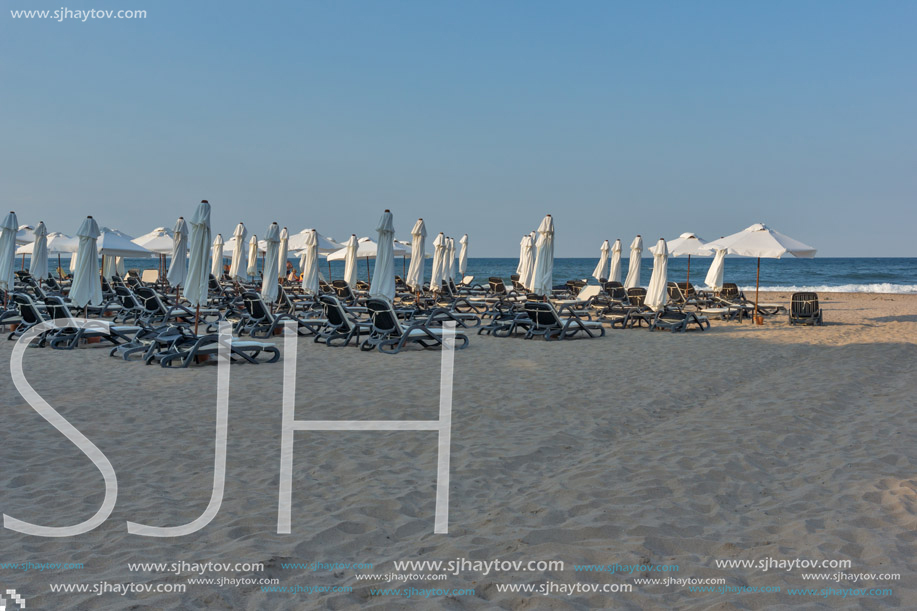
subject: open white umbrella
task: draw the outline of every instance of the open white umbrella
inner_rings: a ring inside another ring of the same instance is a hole
[[[611,249],[611,258],[610,262],[608,280],[612,282],[621,282],[621,262],[622,244],[620,239],[616,239]]]
[[[280,229],[278,223],[274,222],[270,225],[265,237],[266,245],[261,293],[262,297],[271,305],[275,302],[279,293],[278,271],[280,239]]]
[[[345,255],[344,259],[345,263],[344,279],[350,287],[355,288],[358,280],[358,271],[357,267],[358,259],[357,254],[359,245],[356,235],[353,233],[343,248]]]
[[[592,275],[596,280],[600,280],[603,278],[608,279],[607,270],[610,247],[608,239],[603,241],[600,250],[600,257],[596,267],[595,268]]]
[[[759,222],[741,231],[712,242],[708,243],[708,247],[716,249],[725,248],[728,254],[753,257],[757,257],[756,289],[754,314],[757,319],[760,273],[760,261],[761,257],[770,258],[779,258],[788,253],[801,258],[811,258],[815,256],[816,249],[776,231]]]
[[[548,214],[542,221],[538,228],[538,238],[535,248],[535,261],[531,291],[538,295],[550,296],[553,286],[554,246],[554,224],[552,216]]]
[[[376,259],[370,289],[370,296],[385,299],[391,302],[394,298],[396,289],[394,277],[394,230],[393,215],[389,210],[385,210],[377,226],[378,240]]]
[[[107,227],[102,227],[96,243],[97,253],[103,257],[102,274],[105,278],[111,279],[114,274],[123,275],[124,271],[123,257],[149,257],[153,255],[151,251],[133,241],[132,236],[116,229],[111,229]]]
[[[211,238],[211,206],[207,200],[201,200],[189,222],[191,226],[189,240],[190,251],[188,271],[185,281],[184,297],[195,309],[195,322],[194,333],[197,333],[201,305],[207,305],[211,260],[210,256]]]
[[[417,221],[411,231],[412,238],[411,259],[411,263],[405,278],[405,284],[415,292],[419,292],[423,290],[424,272],[424,264],[425,240],[427,233],[424,221],[421,217]]]
[[[725,248],[717,248],[715,255],[705,279],[706,286],[712,290],[718,291],[722,288],[724,279],[724,259],[727,252]]]
[[[228,249],[229,243],[224,243],[224,250],[228,250],[231,252],[231,261],[229,275],[233,281],[241,281],[246,279],[246,275],[244,274],[243,259],[245,255],[244,245],[246,244],[247,231],[243,223],[240,222],[236,227],[230,240],[230,242],[234,242],[234,248]]]
[[[641,260],[643,249],[643,244],[642,237],[638,234],[630,245],[630,254],[628,271],[624,285],[627,288],[640,287],[640,282]]]
[[[522,237],[522,272],[521,270],[519,281],[526,289],[531,290],[534,272],[535,250],[535,241],[530,233]]]
[[[248,246],[248,250],[247,267],[246,271],[249,281],[254,281],[258,274],[257,259],[259,251],[257,235],[253,234],[249,239]]]
[[[668,252],[669,256],[675,257],[684,256],[688,257],[686,281],[686,285],[690,283],[691,259],[692,256],[709,256],[713,255],[713,249],[709,248],[704,240],[700,239],[695,233],[688,232],[682,234],[677,238],[667,242]]]
[[[71,260],[75,261],[75,253],[77,252],[79,243],[78,239],[71,237],[59,232],[52,232],[47,235],[46,242],[47,254],[57,254],[58,258],[58,267],[61,267],[60,254],[66,253],[71,255]],[[35,242],[19,247],[16,251],[16,255],[29,254],[33,254]]]
[[[288,250],[289,234],[287,228],[284,226],[280,232],[280,237],[278,253],[278,279],[282,280],[286,275],[286,266],[288,258]]]
[[[362,237],[357,240],[357,247],[356,258],[361,258],[366,260],[367,280],[369,280],[370,269],[369,266],[369,259],[377,258],[378,244],[368,237]],[[328,261],[345,260],[346,262],[347,248],[342,248],[326,256]],[[393,240],[392,245],[393,256],[405,256],[409,254],[409,249]],[[394,263],[392,271],[394,272]]]
[[[211,264],[210,273],[218,280],[223,276],[223,250],[224,242],[221,234],[218,233],[214,240],[212,245]]]
[[[21,245],[33,242],[35,237],[34,232],[34,227],[26,224],[17,226],[15,240],[17,244]]]
[[[97,306],[101,304],[103,299],[100,280],[100,271],[98,257],[97,240],[102,233],[92,216],[88,216],[82,223],[76,234],[79,239],[79,246],[77,254],[77,266],[74,273],[69,295],[71,302],[78,307],[85,308],[90,304]]]
[[[463,279],[467,271],[468,249],[468,234],[464,234],[459,242],[461,246],[459,253],[458,266],[459,274]]]
[[[317,232],[313,229],[306,235],[301,253],[302,257],[302,287],[305,292],[313,294],[318,294],[320,290],[318,263],[318,241]]]
[[[44,223],[40,222],[34,231],[35,239],[32,245],[33,247],[30,262],[30,273],[32,277],[39,280],[43,280],[48,277],[48,248],[47,229]]]
[[[341,249],[344,245],[338,243],[330,238],[324,236],[319,232],[312,228],[307,228],[294,235],[289,236],[288,245],[289,251],[298,253],[305,248],[306,237],[315,231],[316,245],[319,254],[329,254]]]
[[[432,266],[432,272],[430,284],[430,290],[434,292],[442,292],[442,282],[444,278],[445,253],[446,249],[446,238],[441,231],[434,240],[433,244],[434,248],[434,252]]]
[[[9,293],[13,292],[15,279],[14,270],[14,265],[16,254],[16,239],[18,228],[18,221],[15,212],[11,211],[3,220],[0,224],[0,290],[4,291],[4,307],[9,299]]]
[[[653,268],[651,278],[647,290],[645,301],[645,305],[656,311],[662,310],[667,302],[667,267],[668,251],[666,241],[660,238],[656,245],[650,250],[653,254]]]
[[[184,285],[185,280],[187,273],[187,257],[188,235],[187,225],[182,217],[179,217],[173,229],[173,246],[171,256],[172,256],[167,275],[167,279],[170,285],[178,291],[178,288]]]
[[[174,236],[172,230],[164,227],[158,227],[150,232],[134,239],[133,242],[156,254],[166,255],[171,254],[173,248]]]

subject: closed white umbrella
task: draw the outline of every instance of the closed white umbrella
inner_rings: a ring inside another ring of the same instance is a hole
[[[554,224],[553,219],[549,213],[542,221],[538,229],[538,238],[535,248],[535,261],[531,291],[538,295],[550,296],[553,286],[554,246]]]
[[[75,272],[78,264],[78,254],[79,256],[78,250],[70,257],[69,270],[72,276]],[[79,238],[74,238],[77,239],[77,249],[79,242]]]
[[[305,292],[316,294],[320,293],[318,250],[318,243],[317,232],[313,229],[305,237],[302,252],[302,287]]]
[[[467,270],[468,248],[468,234],[464,234],[459,242],[461,246],[459,254],[458,267],[459,274],[463,279],[466,274]]]
[[[611,249],[611,258],[609,268],[608,281],[621,283],[621,262],[622,244],[620,239],[616,239]]]
[[[742,231],[709,243],[708,247],[717,249],[725,248],[729,254],[753,257],[757,257],[756,290],[754,314],[757,318],[760,274],[760,258],[779,258],[788,253],[801,258],[811,258],[815,256],[816,249],[790,237],[771,229],[764,224],[756,223]]]
[[[411,262],[405,280],[405,284],[410,287],[413,291],[418,292],[422,291],[424,278],[424,264],[425,240],[427,233],[424,221],[421,217],[417,221],[411,231],[412,238],[411,257]]]
[[[171,255],[172,257],[167,275],[167,279],[170,285],[175,288],[177,293],[178,288],[184,285],[187,273],[187,260],[188,232],[186,224],[183,217],[179,217],[173,230],[173,246]]]
[[[600,250],[600,257],[596,267],[593,272],[592,276],[597,280],[601,280],[603,278],[608,278],[607,274],[607,270],[610,247],[608,239],[603,241]]]
[[[434,250],[430,288],[434,292],[442,292],[442,282],[444,278],[444,267],[445,261],[446,239],[444,235],[441,231],[433,241]]]
[[[0,226],[0,290],[4,291],[4,307],[8,300],[8,295],[13,291],[15,278],[14,270],[14,266],[16,255],[16,240],[18,228],[18,221],[15,212],[11,211],[3,220]]]
[[[630,254],[628,271],[624,285],[627,288],[640,287],[640,282],[641,260],[643,249],[643,244],[642,237],[638,234],[630,245]]]
[[[644,304],[656,311],[663,310],[667,300],[667,267],[668,251],[665,239],[660,238],[655,247],[651,249],[654,258],[652,274],[647,290],[646,298]]]
[[[394,298],[396,289],[394,275],[394,260],[395,252],[393,215],[389,210],[385,210],[377,225],[378,241],[376,259],[370,289],[370,296],[385,299],[391,302]]]
[[[30,273],[32,277],[39,280],[43,280],[48,277],[48,250],[47,229],[44,223],[40,222],[34,231],[35,238],[30,261]]]
[[[278,279],[282,280],[286,275],[286,265],[288,258],[288,248],[289,234],[287,228],[284,226],[280,232],[280,237],[278,253]]]
[[[727,252],[725,248],[717,248],[711,265],[706,276],[705,281],[706,286],[712,290],[718,291],[722,288],[724,277],[724,259]]]
[[[229,275],[232,280],[237,281],[245,280],[246,276],[243,272],[245,269],[243,262],[245,254],[244,246],[246,243],[247,231],[243,223],[239,222],[234,231],[230,241],[234,241],[234,247],[231,251],[232,255],[231,258]],[[225,249],[228,244],[223,244]]]
[[[519,261],[515,272],[521,279],[523,274],[524,264],[525,266],[526,248],[528,240],[528,234],[524,234],[520,242],[520,250]]]
[[[246,271],[249,281],[254,281],[258,274],[257,259],[259,251],[257,235],[253,234],[249,239],[248,246],[248,250],[247,267]]]
[[[358,259],[357,254],[359,245],[356,235],[352,234],[344,247],[345,253],[344,259],[345,263],[344,279],[351,288],[355,288],[358,280],[358,271],[357,267]]]
[[[77,254],[77,266],[74,273],[69,295],[71,302],[78,307],[85,308],[90,304],[100,306],[103,299],[101,287],[97,245],[97,240],[102,233],[92,216],[88,216],[82,223],[76,235],[79,239],[79,246]]]
[[[211,206],[207,200],[202,200],[198,205],[190,221],[189,250],[190,248],[188,270],[185,282],[184,297],[192,305],[198,308],[202,305],[207,305],[210,269],[213,263],[210,256],[211,240]]]
[[[445,280],[454,282],[455,254],[455,245],[454,238],[447,237],[446,242],[444,272]]]
[[[523,241],[522,270],[519,281],[526,289],[531,290],[534,273],[535,251],[535,241],[531,234],[523,236]]]
[[[265,237],[266,245],[261,293],[261,295],[268,303],[273,304],[276,300],[279,293],[278,271],[280,239],[280,229],[278,224],[274,222],[270,225]]]
[[[223,252],[224,242],[220,233],[218,233],[214,240],[212,245],[211,266],[210,273],[218,280],[222,277],[223,271]]]

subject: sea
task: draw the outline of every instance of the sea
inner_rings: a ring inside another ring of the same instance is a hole
[[[818,257],[810,259],[788,257],[780,259],[761,259],[760,287],[765,290],[789,292],[795,291],[917,294],[917,258],[838,258]],[[487,278],[493,276],[500,277],[507,281],[516,271],[518,258],[477,258],[469,257],[466,273],[474,276],[476,282],[486,283]],[[573,279],[590,279],[598,258],[556,258],[554,264],[554,285]],[[741,257],[726,257],[724,281],[737,283],[743,290],[755,288],[756,259]],[[690,281],[701,288],[713,258],[691,257]],[[668,259],[668,280],[682,281],[688,278],[688,259],[683,257]],[[323,261],[320,268],[326,279],[343,278],[344,264],[340,260],[329,263]],[[156,268],[159,264],[158,258],[140,259],[128,258],[125,263],[127,268],[145,269]],[[641,285],[647,286],[652,270],[653,258],[643,258],[641,264]],[[364,279],[371,277],[373,260],[362,260],[359,266],[359,278]],[[398,257],[396,261],[396,274],[405,276],[411,259]],[[432,259],[426,259],[425,278],[429,279],[432,272]],[[625,276],[629,261],[623,258],[622,267]],[[55,268],[57,263],[52,256],[48,267]],[[299,261],[291,257],[290,261],[298,268]],[[62,263],[67,270],[67,259]]]

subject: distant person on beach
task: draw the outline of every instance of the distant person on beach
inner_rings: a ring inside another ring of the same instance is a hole
[[[287,272],[286,276],[287,280],[292,282],[300,279],[297,271],[294,265],[290,261],[286,261],[286,272]]]

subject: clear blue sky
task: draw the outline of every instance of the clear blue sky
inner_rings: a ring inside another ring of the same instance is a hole
[[[917,170],[917,2],[534,2],[530,1],[220,2],[5,0],[0,23],[0,206],[16,210],[22,223],[45,220],[50,229],[73,234],[86,213],[135,236],[189,214],[202,197],[212,202],[214,230],[227,235],[238,220],[260,235],[274,219],[294,231],[313,226],[334,238],[371,234],[383,208],[392,208],[400,238],[423,215],[431,233],[470,234],[472,256],[516,256],[521,234],[535,228],[546,211],[555,216],[557,256],[594,256],[602,239],[669,238],[690,230],[710,240],[760,221],[816,247],[823,256],[915,256]],[[147,10],[147,19],[14,20],[8,10],[62,8]]]

